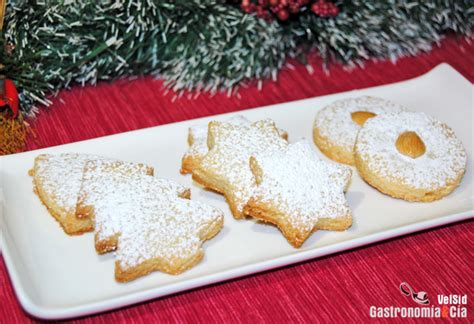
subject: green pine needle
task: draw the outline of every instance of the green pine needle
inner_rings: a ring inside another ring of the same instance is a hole
[[[316,49],[326,62],[335,59],[346,64],[354,64],[369,58],[388,58],[394,60],[402,56],[431,50],[432,44],[440,41],[444,33],[453,32],[469,37],[474,23],[474,9],[471,1],[441,0],[423,1],[393,0],[371,1],[335,1],[341,10],[336,18],[320,18],[307,10],[288,22],[268,21],[243,13],[238,6],[215,0],[178,0],[165,2],[156,0],[124,0],[108,1],[76,0],[24,1],[16,0],[8,3],[1,41],[0,62],[5,65],[3,73],[15,82],[20,91],[21,108],[24,113],[32,115],[43,105],[49,105],[49,96],[75,84],[85,85],[125,77],[152,75],[163,77],[170,88],[178,92],[183,90],[215,92],[225,90],[231,94],[240,83],[250,80],[274,79],[288,57],[303,57],[308,50]],[[13,50],[7,51],[7,44],[14,44]]]

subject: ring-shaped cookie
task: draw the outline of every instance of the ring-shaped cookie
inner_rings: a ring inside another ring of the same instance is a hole
[[[313,127],[313,138],[315,143],[324,154],[331,159],[338,162],[350,165],[354,165],[353,149],[358,132],[367,119],[387,113],[404,111],[406,109],[400,105],[381,98],[366,96],[363,97],[344,99],[336,101],[322,109],[316,116]]]
[[[355,163],[360,175],[371,185],[380,191],[393,197],[404,199],[410,201],[421,201],[425,202],[437,200],[449,194],[458,186],[465,172],[467,159],[465,150],[461,142],[456,136],[453,130],[446,125],[424,113],[416,112],[401,112],[403,113],[386,114],[367,121],[361,129],[358,135],[355,146]]]

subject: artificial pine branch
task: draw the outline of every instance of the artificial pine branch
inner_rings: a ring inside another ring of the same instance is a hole
[[[48,96],[74,84],[94,84],[100,80],[112,80],[116,78],[151,74],[165,78],[167,85],[174,90],[217,91],[224,89],[230,91],[246,80],[274,78],[288,56],[296,56],[309,49],[317,49],[323,58],[333,57],[346,64],[369,58],[386,58],[395,59],[403,55],[411,55],[430,49],[433,42],[438,42],[444,32],[452,31],[470,37],[473,24],[474,10],[470,1],[440,0],[414,2],[406,0],[361,1],[336,1],[341,13],[336,18],[321,18],[307,11],[284,23],[269,21],[242,12],[238,6],[217,0],[178,0],[165,2],[156,0],[125,0],[109,1],[75,0],[26,1],[15,0],[8,4],[0,45],[4,50],[0,52],[0,62],[4,64],[6,77],[14,80],[20,90],[21,108],[24,113],[33,114],[39,105],[49,105]]]

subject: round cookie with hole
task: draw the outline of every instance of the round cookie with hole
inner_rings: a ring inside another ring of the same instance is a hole
[[[368,120],[360,130],[355,145],[355,164],[361,177],[368,183],[383,193],[391,196],[409,201],[429,202],[440,199],[453,191],[461,181],[466,169],[467,155],[462,143],[456,136],[453,130],[443,123],[421,112],[403,112],[387,114]]]
[[[384,99],[370,96],[361,97],[338,100],[323,108],[316,116],[313,127],[313,138],[315,143],[324,154],[331,159],[338,162],[350,165],[354,165],[354,156],[353,151],[356,138],[359,131],[363,124],[370,118],[387,113],[406,111],[406,109],[400,105]]]

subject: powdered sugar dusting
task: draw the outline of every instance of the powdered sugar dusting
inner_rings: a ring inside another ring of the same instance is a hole
[[[351,116],[352,112],[361,111],[374,113],[378,116],[386,113],[395,112],[400,112],[406,110],[403,106],[381,98],[366,96],[361,97],[344,99],[336,101],[322,109],[317,115],[313,126],[318,129],[320,135],[333,142],[333,145],[345,147],[349,151],[353,149],[356,140],[357,134],[361,127],[352,120]]]
[[[42,186],[47,195],[54,197],[56,204],[66,212],[60,216],[64,217],[68,214],[74,214],[76,209],[76,204],[79,191],[81,186],[83,171],[86,161],[93,159],[98,159],[99,157],[91,155],[72,153],[65,153],[57,155],[41,155],[36,160],[36,176],[41,178]]]
[[[146,175],[146,169],[137,164],[111,160],[93,160],[86,163],[82,186],[79,195],[78,204],[85,206],[94,206],[95,220],[95,231],[98,235],[99,239],[104,240],[116,234],[130,220],[123,216],[123,211],[129,211],[131,201],[138,202],[140,197],[129,196],[131,192],[128,188],[138,188],[141,183],[149,184],[149,180],[154,177]],[[178,189],[185,190],[184,186],[180,188],[176,187],[168,188],[175,194]]]
[[[123,267],[133,266],[139,264],[148,259],[161,258],[172,264],[180,259],[189,259],[198,252],[202,244],[200,233],[216,222],[221,222],[223,218],[222,212],[208,205],[181,198],[167,198],[160,196],[162,198],[152,201],[148,207],[151,212],[133,227],[129,226],[123,229],[119,241],[119,245],[116,256]]]
[[[119,234],[119,241],[116,256],[123,268],[133,267],[151,258],[163,258],[171,261],[186,258],[197,252],[201,243],[198,235],[204,226],[220,219],[223,215],[219,210],[203,204],[180,198],[189,189],[175,182],[144,175],[137,169],[129,165],[118,165],[112,166],[108,163],[100,163],[89,162],[86,167],[83,189],[85,196],[84,205],[93,205],[96,225],[95,231],[99,239],[106,239]]]
[[[464,172],[467,160],[466,153],[461,142],[449,127],[424,113],[405,112],[397,114],[388,114],[368,120],[360,131],[355,148],[356,152],[374,173],[391,181],[398,182],[416,189],[436,190],[445,186]],[[400,153],[397,149],[395,143],[401,134],[408,131],[415,132],[425,144],[426,150],[422,156],[414,159]]]
[[[320,217],[329,218],[346,217],[352,215],[344,195],[344,191],[350,180],[352,171],[349,167],[321,160],[306,139],[290,145],[284,150],[273,150],[253,155],[261,175],[261,182],[253,194],[253,198],[268,204],[286,216],[288,221],[295,227],[307,231],[312,230]]]
[[[208,129],[208,125],[197,125],[189,128],[189,136],[191,139],[192,144],[190,146],[187,152],[185,153],[184,158],[188,156],[198,157],[203,157],[208,151],[207,141]],[[249,125],[250,121],[242,115],[238,115],[233,117],[225,121],[235,125]]]
[[[287,142],[281,137],[273,121],[269,120],[263,120],[247,125],[233,125],[229,123],[217,123],[208,131],[213,132],[214,142],[209,152],[203,159],[199,168],[212,173],[214,178],[222,182],[223,186],[232,186],[232,199],[239,213],[243,213],[243,208],[255,188],[255,180],[249,166],[249,159],[252,154],[259,152],[263,152],[270,149],[283,149],[287,146]]]

